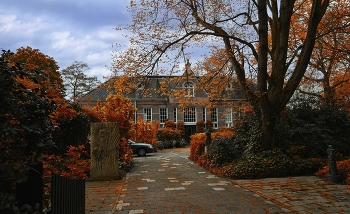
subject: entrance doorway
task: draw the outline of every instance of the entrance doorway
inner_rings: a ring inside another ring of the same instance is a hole
[[[185,138],[186,144],[188,144],[189,146],[190,140],[190,136],[196,133],[196,125],[185,125]]]

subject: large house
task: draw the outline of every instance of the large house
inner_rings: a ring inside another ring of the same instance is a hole
[[[183,120],[185,127],[185,138],[187,142],[190,136],[196,132],[196,123],[201,120],[207,121],[211,119],[214,131],[223,126],[232,127],[235,123],[242,115],[243,110],[247,104],[243,94],[238,90],[231,87],[226,87],[227,92],[230,92],[228,97],[223,100],[210,100],[207,92],[203,89],[196,89],[196,85],[199,84],[200,76],[195,76],[188,64],[184,74],[178,77],[170,76],[144,76],[133,80],[133,86],[130,91],[124,93],[124,96],[128,98],[133,102],[134,106],[137,110],[135,116],[135,123],[138,117],[142,117],[146,121],[157,120],[162,127],[166,120],[171,120],[177,123]],[[91,91],[78,100],[82,105],[94,107],[98,100],[105,101],[108,95],[114,92],[113,88],[102,87]],[[179,93],[165,93],[160,89],[165,81],[170,82],[168,89]],[[184,100],[188,102],[184,106]],[[209,107],[208,104],[214,104]],[[171,81],[175,79],[177,81]]]

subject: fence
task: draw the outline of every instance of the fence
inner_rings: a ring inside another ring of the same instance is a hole
[[[60,214],[64,213],[71,214],[85,214],[85,180],[75,180],[67,178],[54,174],[52,175],[51,190],[51,214]]]

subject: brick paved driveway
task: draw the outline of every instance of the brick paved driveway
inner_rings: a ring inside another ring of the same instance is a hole
[[[165,150],[148,155],[144,157],[135,157],[132,172],[128,173],[124,181],[109,182],[110,187],[109,191],[117,195],[114,199],[110,199],[113,195],[104,197],[103,200],[104,205],[99,204],[95,204],[95,209],[90,209],[89,213],[150,213],[187,214],[198,213],[203,214],[211,213],[215,214],[222,213],[287,213],[289,211],[245,189],[233,184],[230,180],[218,177],[205,171],[204,169],[194,164],[188,159],[189,155],[189,148],[181,149]],[[117,187],[116,187],[119,183],[119,192]]]

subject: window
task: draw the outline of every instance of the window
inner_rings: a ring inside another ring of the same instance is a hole
[[[232,127],[233,123],[232,125],[232,109],[228,109],[228,110],[225,116],[225,124],[228,128]]]
[[[173,111],[173,120],[176,124],[177,122],[177,108],[174,108]]]
[[[239,106],[235,106],[233,109],[233,113],[234,117],[235,120],[239,119],[241,117],[240,113],[240,109]]]
[[[206,108],[203,108],[203,113],[202,117],[205,123],[206,121]]]
[[[218,112],[217,108],[212,108],[211,111],[211,120],[213,124],[213,128],[218,129]]]
[[[186,93],[185,97],[194,97],[194,85],[190,82],[186,82],[184,85],[184,87],[186,91]]]
[[[152,109],[150,108],[144,108],[144,118],[143,116],[144,121],[151,121],[152,119]]]
[[[164,124],[165,122],[168,118],[168,109],[166,108],[161,108],[159,109],[160,113],[159,111],[160,115],[160,124]]]
[[[195,123],[196,121],[196,109],[194,108],[185,108],[184,111],[184,122],[190,122]]]

